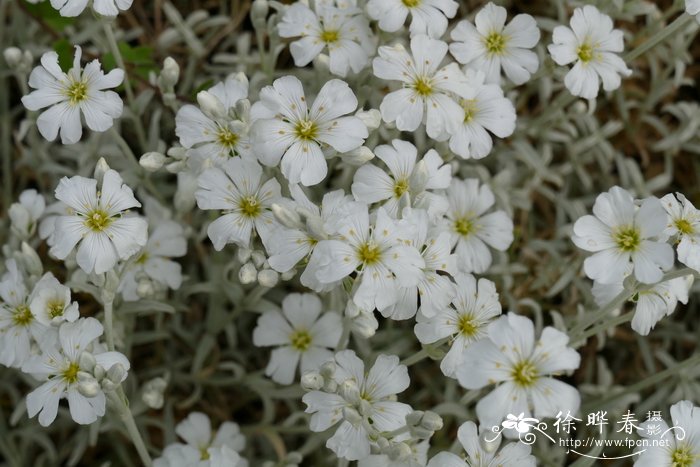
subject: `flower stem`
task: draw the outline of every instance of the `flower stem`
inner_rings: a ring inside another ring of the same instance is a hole
[[[583,344],[588,338],[606,330],[627,322],[632,320],[635,312],[631,310],[630,312],[617,316],[612,317],[609,319],[593,327],[582,333],[581,337],[578,340],[580,344]],[[574,347],[578,347],[575,344]]]
[[[108,349],[110,352],[115,350],[114,340],[113,321],[113,309],[114,293],[104,292],[102,293],[104,312],[104,326]]]
[[[152,467],[152,461],[142,437],[139,431],[128,404],[128,400],[121,386],[115,391],[108,393],[109,398],[113,402],[134,446],[138,452],[142,465],[148,467]]]
[[[433,350],[440,347],[445,343],[449,341],[449,337],[446,337],[432,344],[428,344],[423,346],[421,350],[408,357],[399,363],[406,366],[411,366],[429,357]]]
[[[671,23],[662,29],[623,57],[626,63],[627,62],[634,60],[653,48],[666,40],[685,27],[695,19],[691,16],[684,13]]]

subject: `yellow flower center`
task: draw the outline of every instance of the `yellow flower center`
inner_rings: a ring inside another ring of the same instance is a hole
[[[312,337],[308,331],[301,329],[296,330],[291,334],[290,339],[291,344],[294,349],[301,352],[305,352],[310,346],[312,342]]]
[[[472,121],[478,112],[477,102],[476,99],[465,99],[460,102],[465,112],[464,123],[468,123]]]
[[[506,37],[502,34],[494,31],[487,36],[484,40],[484,44],[487,50],[490,54],[497,55],[503,54],[505,50],[506,44]]]
[[[403,179],[396,181],[394,185],[393,191],[396,198],[400,198],[403,194],[410,190],[410,186],[408,180],[404,179]]]
[[[675,221],[675,225],[678,230],[681,234],[689,235],[694,233],[694,229],[692,225],[688,220],[684,219],[679,219]]]
[[[306,141],[312,141],[316,139],[318,134],[318,128],[315,122],[308,120],[304,120],[297,122],[295,130],[296,136],[300,139]]]
[[[78,381],[78,373],[80,369],[78,364],[71,362],[69,366],[66,369],[62,371],[61,376],[67,383],[72,384]]]
[[[381,256],[381,252],[380,248],[376,245],[368,242],[360,246],[357,252],[359,260],[363,263],[367,265],[375,264],[380,260]]]
[[[433,91],[432,80],[426,77],[417,77],[413,83],[412,87],[419,95],[423,96],[427,96],[431,95]]]
[[[475,335],[478,329],[478,327],[475,322],[474,317],[470,314],[465,314],[460,316],[457,324],[460,334],[466,337],[471,337]]]
[[[65,305],[62,301],[58,300],[52,300],[47,303],[48,314],[50,318],[54,318],[63,315],[64,311]]]
[[[323,31],[320,36],[321,40],[327,44],[331,44],[337,42],[339,39],[339,32],[336,30],[323,30]]]
[[[511,377],[516,384],[522,387],[528,387],[534,384],[538,377],[537,368],[532,363],[527,360],[523,360],[513,367],[511,373]]]
[[[673,451],[671,458],[672,462],[671,467],[691,467],[699,456],[693,455],[690,449],[686,446],[682,446]]]
[[[65,93],[68,98],[71,105],[76,105],[81,102],[87,99],[87,93],[88,89],[86,83],[79,81],[73,81],[68,87],[65,91]]]
[[[106,211],[100,209],[96,209],[88,213],[84,222],[84,225],[94,232],[102,232],[111,224],[113,220]]]
[[[141,265],[145,264],[148,260],[149,259],[149,255],[148,253],[144,251],[135,261],[136,264],[140,264]]]
[[[239,203],[240,210],[243,215],[250,218],[254,218],[258,216],[261,212],[261,206],[257,197],[253,196],[249,196],[245,197],[242,197]]]
[[[421,0],[402,0],[402,3],[408,8],[413,8],[418,6],[421,2]]]
[[[29,308],[26,304],[21,304],[15,308],[12,317],[13,323],[17,326],[27,326],[32,323],[34,318]]]
[[[470,217],[463,217],[458,219],[454,223],[454,230],[462,236],[466,237],[470,235],[476,231],[476,226]]]
[[[625,227],[621,229],[614,235],[614,239],[619,249],[625,252],[632,252],[636,251],[639,247],[641,243],[640,234],[639,230],[632,226],[630,227]]]
[[[594,55],[594,51],[592,46],[588,43],[584,43],[578,47],[577,52],[578,57],[582,62],[587,63],[593,59]]]
[[[217,135],[217,140],[219,144],[231,150],[235,147],[239,140],[239,136],[227,128],[221,127]]]
[[[200,449],[200,460],[208,460],[210,459],[210,455],[208,452],[208,447],[206,446],[201,448]]]

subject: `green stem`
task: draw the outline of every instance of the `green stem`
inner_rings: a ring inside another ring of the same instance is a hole
[[[114,340],[113,321],[113,308],[114,294],[107,292],[103,292],[102,296],[103,300],[104,314],[105,316],[104,321],[104,326],[108,349],[110,352],[115,350]]]
[[[693,17],[684,13],[671,23],[659,31],[651,37],[623,57],[624,62],[629,62],[634,60],[661,43],[665,41],[679,31],[686,27],[689,23],[693,21]]]
[[[582,333],[581,337],[576,339],[581,345],[590,337],[624,323],[631,321],[635,313],[634,311],[630,311],[630,312],[617,316],[612,317],[609,319],[597,325]],[[578,345],[573,345],[574,349]],[[575,342],[573,338],[571,342]]]
[[[435,349],[441,347],[445,343],[449,341],[449,337],[445,337],[432,344],[428,344],[423,346],[421,350],[408,357],[401,362],[401,364],[407,366],[411,366],[429,357],[431,352]]]
[[[116,391],[108,393],[108,397],[113,402],[134,446],[136,449],[143,465],[147,467],[152,467],[152,460],[129,407],[128,400],[121,386]]]

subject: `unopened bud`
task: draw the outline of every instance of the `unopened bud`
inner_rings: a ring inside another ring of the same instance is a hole
[[[158,152],[147,152],[140,157],[139,163],[141,167],[150,172],[154,172],[162,168],[164,164],[167,160],[166,156]]]
[[[336,369],[336,365],[334,361],[330,360],[332,361],[327,361],[322,364],[320,368],[320,374],[325,378],[333,378],[335,374]]]
[[[346,153],[341,154],[341,159],[345,162],[354,166],[360,166],[371,160],[375,157],[374,153],[366,146],[362,146]]]
[[[362,110],[357,111],[355,115],[357,117],[361,120],[370,131],[378,128],[381,124],[382,120],[380,111],[376,109],[371,109],[366,111]]]
[[[83,370],[87,372],[93,372],[96,366],[96,358],[90,353],[85,351],[80,354],[79,359],[79,367]]]
[[[391,461],[400,462],[407,460],[412,454],[412,448],[407,444],[403,442],[400,442],[393,444],[387,453]]]
[[[159,409],[163,407],[164,401],[164,392],[167,386],[167,381],[161,377],[156,377],[145,384],[143,388],[142,397],[143,402],[150,408],[155,409]]]
[[[259,272],[257,278],[260,285],[266,287],[271,288],[277,285],[279,281],[279,274],[275,271],[271,269],[264,269]]]
[[[425,412],[418,410],[416,410],[406,415],[405,420],[407,425],[412,426],[417,426],[420,424]]]
[[[96,364],[93,369],[93,374],[97,380],[101,380],[104,379],[106,372],[102,366],[97,364]]]
[[[127,371],[125,367],[120,363],[116,363],[109,368],[106,375],[107,379],[115,383],[115,384],[119,384],[126,379],[127,375]]]
[[[417,191],[422,191],[428,183],[430,176],[430,174],[425,160],[420,160],[416,165],[413,174],[411,178],[411,187]]]
[[[423,416],[420,423],[423,428],[430,430],[434,432],[440,430],[443,426],[443,421],[441,417],[437,413],[430,411],[426,411]]]
[[[162,86],[166,88],[172,88],[178,82],[180,74],[180,68],[177,62],[171,57],[166,57],[163,64],[163,69],[160,76]]]
[[[269,5],[267,0],[254,0],[254,1],[251,7],[251,20],[255,28],[258,29],[265,26],[266,22],[266,18],[268,14],[269,10]]]
[[[256,268],[261,268],[264,264],[267,259],[265,253],[259,250],[254,250],[251,254],[251,259]]]
[[[239,279],[242,285],[246,285],[251,284],[255,282],[257,278],[257,270],[252,263],[248,262],[241,267],[239,271]]]
[[[38,255],[34,249],[30,245],[23,241],[21,245],[21,249],[24,265],[28,273],[32,275],[39,276],[43,273],[43,266],[41,261]]]
[[[215,96],[207,91],[200,91],[197,95],[197,100],[202,112],[214,119],[222,119],[227,117],[226,110],[222,102]]]
[[[105,159],[102,156],[98,161],[95,168],[94,173],[94,177],[101,186],[104,175],[110,168]]]
[[[91,377],[90,379],[86,379],[78,382],[77,387],[80,394],[88,398],[95,397],[100,391],[101,387],[99,383],[95,379]]]
[[[239,262],[244,263],[248,262],[251,259],[252,251],[251,249],[240,247],[242,248],[238,248],[236,255]]]
[[[147,299],[152,298],[155,294],[155,290],[154,285],[151,279],[145,277],[138,281],[136,291],[137,295],[141,298]]]
[[[322,389],[323,389],[324,392],[331,393],[336,393],[338,389],[338,385],[335,380],[329,379],[331,380],[326,380],[324,385]]]
[[[324,379],[319,373],[313,372],[305,372],[301,377],[301,387],[305,390],[309,391],[318,390],[322,388],[324,384]]]
[[[359,403],[361,399],[359,387],[355,381],[351,379],[349,379],[342,382],[339,386],[339,394],[347,401],[353,404]]]
[[[6,62],[10,68],[16,68],[21,64],[22,60],[22,52],[19,48],[15,47],[9,47],[4,50],[3,54]]]

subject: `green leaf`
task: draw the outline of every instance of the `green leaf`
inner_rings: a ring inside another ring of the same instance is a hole
[[[59,65],[63,71],[70,69],[72,65],[75,51],[73,46],[67,39],[61,39],[53,43],[53,49],[58,55],[58,59]]]

